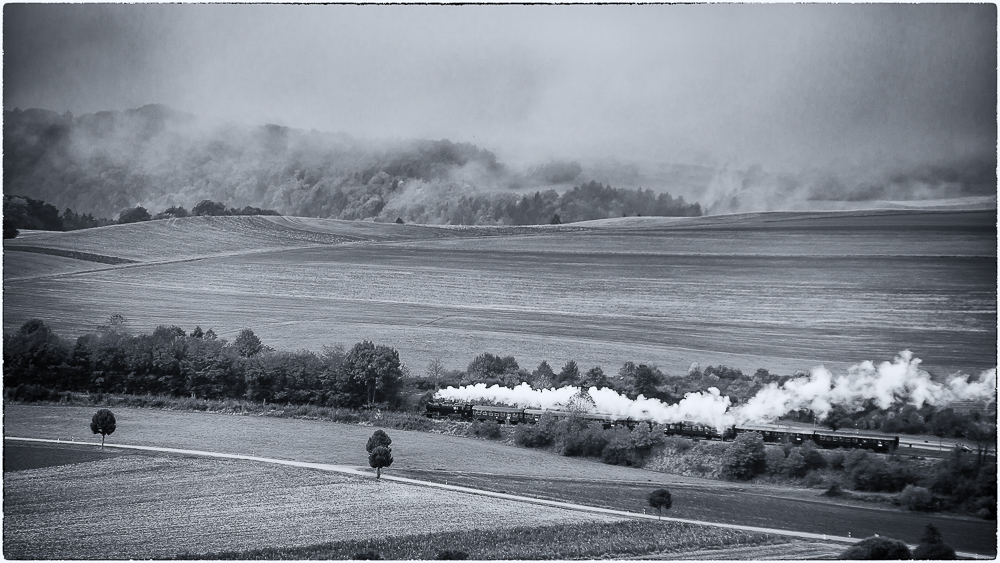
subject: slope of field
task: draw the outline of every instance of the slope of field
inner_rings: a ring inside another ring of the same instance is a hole
[[[80,232],[51,235],[52,242],[95,251],[135,239],[134,246],[113,253],[150,260],[228,250],[232,253],[191,262],[134,266],[21,282],[5,273],[4,328],[11,331],[32,316],[44,319],[63,335],[73,337],[92,329],[114,312],[128,316],[134,330],[148,331],[160,324],[210,327],[226,338],[248,325],[273,348],[312,348],[367,339],[393,346],[415,374],[438,356],[448,368],[461,368],[483,351],[513,356],[529,370],[544,360],[557,367],[572,358],[587,369],[594,364],[613,371],[626,361],[657,364],[667,372],[685,371],[692,362],[788,372],[821,364],[836,370],[863,360],[886,361],[905,348],[912,350],[932,373],[976,372],[996,366],[996,212],[861,212],[828,214],[763,214],[678,220],[633,218],[590,228],[443,228],[280,218],[197,218],[181,225],[177,246],[171,247],[161,232],[175,228],[165,221]],[[236,254],[270,246],[285,246],[282,250]],[[26,240],[40,247],[38,235]]]
[[[136,455],[4,474],[4,555],[8,558],[53,559],[165,559],[187,551],[199,552],[291,547],[335,541],[449,531],[616,521],[620,518],[447,491],[311,470],[250,462]]]
[[[12,280],[39,277],[97,269],[104,269],[108,265],[63,256],[30,252],[13,251],[6,247],[3,257],[4,280]]]
[[[35,232],[31,237],[4,240],[5,248],[16,248],[20,246],[44,247],[113,256],[140,261],[165,261],[270,249],[350,242],[364,239],[354,234],[349,222],[336,222],[348,226],[344,233],[332,229],[322,232],[291,228],[264,217],[248,216],[244,217],[189,217],[110,226],[67,232]]]
[[[609,465],[483,441],[429,433],[388,430],[393,440],[394,463],[387,474],[637,512],[648,509],[646,498],[652,488],[665,487],[672,491],[674,503],[669,516],[707,521],[767,527],[844,536],[865,537],[878,533],[916,544],[925,525],[933,521],[951,545],[962,551],[987,554],[995,552],[995,522],[880,508],[845,506],[820,496],[821,490],[791,490],[769,485],[719,482]],[[317,421],[139,409],[114,408],[119,427],[109,442],[222,452],[366,468],[367,455],[363,447],[374,428]],[[94,409],[72,407],[7,405],[5,409],[4,435],[96,443],[86,424]]]

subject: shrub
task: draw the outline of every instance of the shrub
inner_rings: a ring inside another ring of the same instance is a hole
[[[811,442],[805,442],[799,449],[805,465],[806,470],[823,469],[827,467],[827,461],[826,459],[819,450],[815,443]]]
[[[910,510],[916,511],[921,510],[931,510],[934,506],[934,501],[933,496],[929,490],[923,487],[912,485],[906,485],[899,497],[899,501],[902,506]]]
[[[689,439],[677,436],[670,436],[663,439],[663,443],[667,449],[673,450],[676,454],[682,454],[690,449],[694,446],[694,442]]]
[[[765,454],[765,464],[767,471],[771,474],[780,474],[782,471],[782,467],[786,457],[782,449],[774,447],[770,448],[767,448]]]
[[[838,559],[855,560],[889,560],[912,559],[912,555],[907,545],[901,541],[889,538],[875,536],[857,542],[839,555]]]
[[[828,466],[833,469],[844,469],[845,457],[843,450],[838,449],[836,450],[824,453]]]
[[[845,452],[842,463],[845,470],[849,472],[853,470],[858,464],[872,457],[867,451],[860,449],[856,449]]]
[[[805,461],[803,456],[799,450],[795,449],[789,453],[788,457],[784,459],[781,465],[781,472],[791,477],[800,478],[805,476],[807,469]]]
[[[611,436],[609,441],[604,448],[601,455],[602,462],[609,464],[630,466],[635,463],[634,452],[631,437],[627,430],[623,429],[616,429],[611,432]]]
[[[380,557],[378,553],[373,551],[367,551],[353,554],[351,559],[358,560],[380,560]]]
[[[567,433],[560,437],[560,454],[567,456],[578,456],[601,457],[610,439],[607,432],[599,425],[593,425],[583,429],[573,431],[571,428]]]
[[[478,421],[473,423],[470,429],[472,433],[476,436],[491,439],[498,439],[502,437],[502,433],[498,423],[490,421]]]
[[[891,466],[882,459],[875,457],[871,457],[855,465],[851,473],[854,489],[877,492],[881,491],[888,492],[896,492],[902,490],[906,484],[906,476],[901,468],[897,466]]]
[[[517,426],[514,435],[514,441],[517,445],[534,448],[550,446],[554,443],[556,435],[555,428],[556,420],[550,415],[547,414],[542,416],[536,424],[523,424]]]
[[[759,473],[765,468],[765,446],[761,435],[755,431],[739,435],[733,443],[726,450],[722,457],[720,470],[724,476],[734,479],[747,480]]]
[[[821,496],[832,497],[841,497],[847,495],[836,482],[830,486],[828,490],[821,494]]]
[[[469,558],[469,554],[463,551],[455,550],[444,550],[439,552],[438,552],[435,559],[438,560],[466,560]]]

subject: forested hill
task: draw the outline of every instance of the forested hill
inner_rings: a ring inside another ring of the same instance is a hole
[[[558,214],[563,222],[626,215],[701,215],[700,206],[649,191],[618,189],[585,181],[576,163],[551,163],[526,173],[515,173],[498,161],[493,153],[473,145],[442,140],[373,141],[356,139],[347,135],[292,129],[279,126],[207,125],[197,118],[159,104],[136,109],[75,116],[37,109],[4,111],[4,193],[21,195],[97,217],[115,218],[124,210],[141,205],[153,213],[174,206],[190,208],[207,198],[238,208],[249,206],[275,210],[288,215],[351,219],[404,220],[408,222],[466,224],[525,224],[549,222]],[[548,188],[561,183],[563,187],[580,186],[569,200]],[[524,191],[539,190],[522,196],[512,190]]]

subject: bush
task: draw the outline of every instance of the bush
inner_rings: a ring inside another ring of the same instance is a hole
[[[899,501],[902,506],[910,510],[917,511],[929,510],[933,509],[935,505],[933,496],[929,490],[923,487],[912,485],[906,485],[899,497]]]
[[[781,472],[791,477],[799,478],[804,477],[807,472],[807,469],[804,457],[797,448],[789,453],[781,465]]]
[[[560,454],[567,456],[578,456],[601,457],[610,439],[607,432],[598,424],[574,431],[570,429],[560,437]]]
[[[771,474],[780,474],[786,458],[785,454],[782,449],[773,447],[771,448],[767,448],[765,454],[765,464],[767,471]]]
[[[616,429],[611,432],[611,436],[609,441],[605,446],[602,452],[601,457],[602,462],[609,464],[616,465],[633,466],[635,463],[634,451],[630,434],[626,429]]]
[[[844,469],[845,457],[843,450],[838,449],[830,452],[825,452],[825,455],[828,466],[833,469]]]
[[[535,425],[527,424],[522,424],[517,426],[514,434],[514,441],[517,445],[534,448],[550,446],[554,443],[556,436],[555,426],[556,420],[550,415],[544,414]]]
[[[838,558],[844,560],[889,560],[912,559],[912,555],[907,545],[901,541],[883,537],[876,536],[859,541],[840,554]]]
[[[721,464],[721,473],[728,478],[744,480],[750,479],[765,469],[765,448],[762,436],[756,432],[750,432],[739,435],[733,443],[726,450],[722,457]]]
[[[469,558],[469,554],[463,551],[455,550],[444,550],[437,553],[435,560],[466,560]]]
[[[503,436],[498,423],[491,421],[477,421],[471,425],[470,431],[476,436],[491,439],[499,439]]]
[[[683,454],[694,446],[694,441],[690,439],[677,436],[668,436],[663,439],[663,443],[667,449],[671,450],[678,454]]]
[[[877,492],[896,492],[902,490],[906,484],[906,476],[901,467],[891,466],[882,459],[875,457],[871,457],[855,465],[851,473],[854,488],[858,490]]]
[[[819,450],[815,443],[811,442],[805,442],[799,449],[805,465],[806,470],[825,469],[828,464],[826,459]]]
[[[378,553],[373,551],[367,551],[353,554],[351,559],[358,560],[380,560],[380,557]]]

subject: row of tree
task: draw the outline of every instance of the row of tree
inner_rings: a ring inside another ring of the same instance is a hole
[[[425,377],[402,380],[403,369],[396,350],[364,341],[348,351],[340,346],[326,347],[319,353],[307,350],[279,351],[265,347],[251,329],[244,329],[231,343],[217,337],[212,330],[195,329],[189,333],[178,327],[159,327],[150,334],[130,335],[125,318],[115,315],[96,331],[68,342],[61,339],[40,319],[29,320],[14,334],[4,334],[4,386],[11,388],[21,385],[40,385],[49,389],[173,395],[203,398],[242,398],[257,401],[354,407],[379,403],[395,405],[404,401],[407,389],[430,401],[434,389],[479,383],[515,386],[525,382],[538,389],[567,386],[609,388],[633,399],[641,395],[673,405],[689,393],[717,387],[736,403],[744,402],[771,383],[781,384],[793,376],[776,376],[761,368],[752,375],[724,366],[693,367],[686,376],[663,374],[657,366],[627,362],[615,373],[607,375],[599,365],[585,370],[570,359],[557,372],[544,360],[532,372],[520,367],[514,357],[483,353],[472,360],[464,371],[446,371],[438,360],[430,363]],[[990,415],[977,410],[957,411],[950,407],[904,405],[882,410],[872,401],[855,410],[836,405],[823,423],[832,428],[850,427],[894,433],[931,433],[944,437],[965,437]],[[813,422],[811,411],[787,413],[789,418]]]
[[[150,334],[131,335],[127,329],[127,320],[117,314],[94,333],[81,336],[74,343],[61,340],[41,319],[27,321],[16,333],[3,335],[4,388],[15,388],[22,385],[39,385],[54,390],[168,395],[210,399],[237,398],[255,401],[322,405],[357,408],[378,403],[392,405],[399,402],[403,369],[396,350],[366,341],[356,344],[349,351],[340,346],[324,348],[321,354],[308,351],[277,351],[264,346],[251,329],[243,329],[231,343],[199,327],[188,333],[176,326],[160,326]]]

